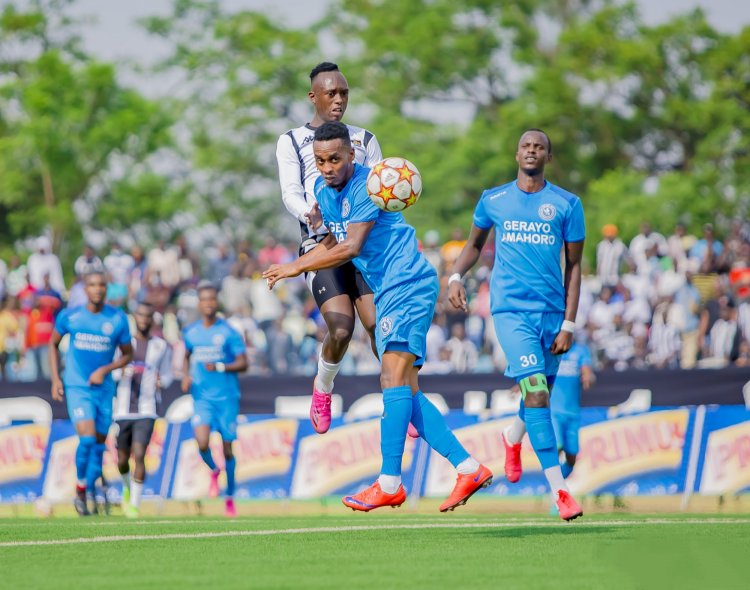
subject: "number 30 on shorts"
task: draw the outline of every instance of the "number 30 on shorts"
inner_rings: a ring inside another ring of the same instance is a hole
[[[534,366],[537,364],[538,360],[534,353],[527,355],[521,355],[520,358],[521,367],[526,368],[530,366]]]

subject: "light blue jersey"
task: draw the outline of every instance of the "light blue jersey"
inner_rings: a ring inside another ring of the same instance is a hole
[[[192,380],[191,392],[195,401],[202,400],[216,401],[240,399],[240,392],[238,376],[236,372],[224,372],[208,371],[205,367],[205,363],[233,363],[236,357],[245,354],[245,346],[242,336],[221,318],[217,318],[214,324],[208,327],[204,326],[202,320],[197,321],[184,328],[183,335],[186,348],[191,354],[190,359],[190,373]]]
[[[550,400],[551,409],[553,413],[578,415],[580,411],[581,382],[582,366],[592,367],[592,359],[589,349],[582,344],[574,343],[570,349],[562,356]]]
[[[111,373],[106,376],[101,386],[91,386],[88,379],[94,371],[112,362],[117,348],[121,345],[130,344],[131,338],[127,317],[123,311],[106,304],[99,313],[93,313],[84,306],[64,310],[56,317],[55,330],[61,335],[69,334],[68,350],[65,359],[63,382],[66,388],[100,389],[109,393],[114,393],[115,386]]]
[[[581,242],[585,237],[583,209],[579,197],[549,182],[537,193],[525,193],[513,182],[484,191],[475,209],[473,224],[482,229],[496,228],[495,243],[495,258],[491,281],[491,312],[565,312],[565,295],[560,260],[560,254],[565,242]]]
[[[366,183],[369,168],[355,164],[355,171],[348,183],[339,191],[327,185],[321,176],[316,180],[315,193],[326,226],[339,242],[346,240],[348,224],[376,221],[360,252],[353,262],[374,292],[376,303],[385,292],[401,284],[429,277],[436,277],[435,270],[419,251],[415,229],[408,225],[400,212],[387,212],[376,207],[367,194]]]

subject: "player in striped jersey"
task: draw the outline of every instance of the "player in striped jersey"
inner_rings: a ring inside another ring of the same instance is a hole
[[[151,334],[154,310],[148,303],[139,303],[134,315],[136,331],[132,338],[133,360],[115,378],[119,380],[115,401],[114,416],[118,429],[117,439],[118,465],[123,482],[123,512],[127,518],[138,517],[143,484],[146,475],[145,456],[153,432],[162,387],[169,387],[173,380],[171,348],[164,339]],[[131,452],[135,463],[132,478],[129,463]]]
[[[284,133],[279,137],[276,153],[283,201],[288,211],[299,221],[302,234],[300,255],[314,248],[329,232],[320,222],[313,222],[310,215],[316,203],[314,184],[319,175],[313,153],[313,140],[315,129],[328,122],[341,120],[347,108],[349,93],[348,83],[336,64],[323,62],[310,71],[311,89],[308,96],[315,109],[314,116],[309,123]],[[306,281],[325,320],[328,332],[323,342],[316,378],[313,383],[313,395],[310,415],[313,426],[318,433],[327,432],[331,421],[331,396],[334,380],[353,334],[355,309],[374,344],[375,311],[372,289],[352,263],[348,262],[340,267],[305,273]],[[376,136],[364,129],[347,124],[357,164],[371,166],[383,158]]]

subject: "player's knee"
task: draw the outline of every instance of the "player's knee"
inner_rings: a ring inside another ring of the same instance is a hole
[[[526,377],[519,381],[525,408],[542,408],[549,407],[549,391],[546,376],[541,373],[537,373]]]
[[[566,461],[568,465],[572,467],[576,465],[577,456],[576,454],[566,453]]]
[[[338,345],[344,345],[348,344],[352,337],[353,333],[353,324],[337,324],[329,329],[330,338]]]
[[[118,468],[120,473],[123,474],[127,473],[129,470],[129,463],[128,459],[123,460],[122,459],[118,460]]]

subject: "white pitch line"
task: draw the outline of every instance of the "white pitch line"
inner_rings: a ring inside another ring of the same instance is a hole
[[[260,530],[232,531],[194,533],[173,533],[150,535],[123,535],[65,539],[0,542],[0,547],[65,545],[108,542],[184,539],[197,539],[233,537],[269,536],[326,533],[359,532],[382,530],[458,529],[473,529],[506,528],[523,526],[545,528],[566,526],[561,522],[526,521],[528,522],[444,523],[397,525],[366,525]],[[572,528],[586,527],[687,524],[693,525],[706,524],[750,524],[750,519],[717,519],[683,520],[653,519],[640,521],[621,520],[617,521],[598,521],[568,525]]]

